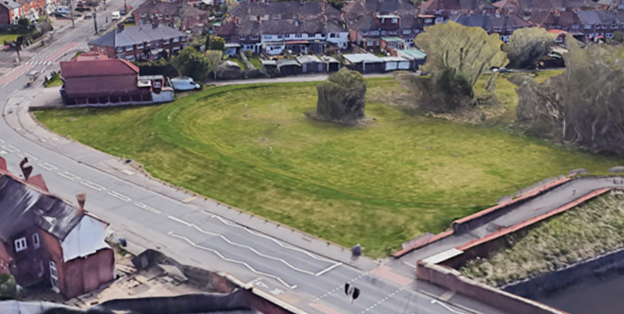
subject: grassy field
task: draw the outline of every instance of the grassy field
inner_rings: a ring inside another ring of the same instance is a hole
[[[508,236],[507,242],[515,244],[511,248],[498,252],[487,259],[472,260],[460,271],[469,277],[494,286],[499,286],[516,281],[540,275],[566,266],[581,261],[624,247],[624,192],[618,191],[604,195],[539,224],[523,236]]]
[[[21,36],[23,34],[0,34],[0,45],[4,45],[4,41],[13,41],[17,39],[17,37]]]
[[[401,243],[427,231],[440,232],[454,219],[490,206],[499,198],[543,179],[565,173],[574,168],[585,168],[594,173],[604,173],[620,161],[554,146],[544,142],[512,135],[499,126],[489,128],[412,115],[380,102],[366,102],[366,114],[376,120],[368,126],[350,127],[308,120],[303,113],[316,109],[316,82],[279,84],[231,86],[213,88],[166,105],[126,109],[89,109],[37,111],[36,116],[54,131],[111,154],[140,161],[154,176],[220,201],[302,230],[348,247],[360,242],[368,256],[379,257],[399,247]],[[402,89],[390,78],[367,79],[368,97],[378,99],[379,94]]]

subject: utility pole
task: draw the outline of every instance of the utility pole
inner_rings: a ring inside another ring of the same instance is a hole
[[[96,35],[98,34],[97,19],[96,20],[97,15],[96,12],[93,12],[92,15],[94,22],[95,33]]]
[[[70,11],[71,18],[72,24],[72,28],[74,28],[75,27],[74,22],[74,16],[73,9],[73,5],[71,0],[68,0]]]
[[[104,4],[104,11],[106,11],[106,0],[103,0]]]
[[[127,7],[126,0],[124,0],[124,6],[123,10],[126,11],[127,9]]]

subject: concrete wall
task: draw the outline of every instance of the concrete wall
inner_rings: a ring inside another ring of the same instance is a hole
[[[459,272],[453,269],[443,266],[426,263],[418,262],[416,273],[419,280],[423,280],[451,290],[492,306],[510,314],[562,314],[567,312],[561,311],[531,300],[526,299],[504,291],[493,288],[462,276]]]

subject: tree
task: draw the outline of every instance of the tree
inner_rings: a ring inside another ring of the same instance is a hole
[[[613,40],[614,40],[620,43],[624,42],[624,38],[621,31],[615,31],[613,35]]]
[[[327,0],[327,3],[338,10],[341,10],[344,6],[344,1],[340,0]]]
[[[318,99],[316,112],[312,114],[314,118],[324,121],[335,122],[352,125],[357,123],[361,119],[365,117],[364,110],[365,103],[366,85],[363,77],[358,71],[351,71],[343,67],[340,71],[329,76],[321,85],[317,86]]]
[[[549,32],[542,28],[524,28],[514,31],[510,38],[507,47],[507,55],[509,59],[509,67],[521,69],[535,69],[538,62],[550,52],[550,47],[554,42],[556,35]]]
[[[223,52],[219,50],[209,50],[205,52],[206,56],[210,61],[211,66],[212,64],[212,69],[216,72],[222,62],[223,56]]]
[[[419,68],[422,72],[431,73],[431,78],[421,78],[406,72],[395,72],[395,79],[401,81],[401,86],[411,91],[415,96],[419,106],[424,109],[436,112],[451,112],[463,107],[469,107],[475,103],[474,98],[473,86],[482,75],[491,68],[495,66],[501,67],[506,65],[508,61],[505,53],[500,50],[500,40],[497,34],[488,35],[481,27],[467,27],[451,21],[444,24],[440,23],[425,28],[425,32],[418,35],[415,40],[415,45],[423,49],[427,56],[427,62]],[[495,82],[491,82],[491,86],[495,86]]]
[[[18,23],[18,25],[29,26],[30,24],[30,20],[27,18],[21,17],[23,18],[19,18]]]
[[[225,40],[221,37],[217,36],[213,36],[210,41],[210,50],[217,50],[224,51],[225,49]]]
[[[585,49],[581,48],[575,39],[568,35],[569,52],[562,55],[567,65],[563,74],[553,77],[538,85],[531,77],[515,76],[510,79],[518,88],[519,103],[516,109],[517,120],[516,124],[528,134],[561,142],[581,146],[599,152],[624,156],[624,89],[624,45],[592,45]]]
[[[191,47],[185,47],[179,54],[179,55],[171,60],[172,63],[178,70],[182,75],[192,77],[194,80],[199,81],[205,77],[211,70],[211,64],[209,59],[201,53],[197,51]]]
[[[17,295],[17,287],[16,282],[14,278],[11,274],[0,274],[0,300],[16,299]]]

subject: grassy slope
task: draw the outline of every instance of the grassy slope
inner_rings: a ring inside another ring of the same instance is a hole
[[[250,63],[257,69],[262,69],[262,65],[260,60],[259,57],[255,56],[254,56],[250,58],[249,59]]]
[[[472,260],[460,271],[469,277],[474,278],[494,286],[501,285],[545,273],[579,261],[585,260],[610,251],[624,247],[624,196],[622,192],[612,192],[593,200],[542,223],[530,230],[525,237],[511,236],[507,237],[508,243],[513,243],[513,247],[497,253],[486,260]]]
[[[380,256],[401,243],[426,231],[438,232],[447,227],[451,220],[490,206],[499,197],[541,180],[577,168],[585,168],[594,173],[603,173],[619,161],[557,147],[541,142],[511,135],[500,129],[450,123],[443,120],[407,115],[396,108],[379,103],[367,103],[366,113],[377,121],[367,127],[348,127],[311,121],[304,117],[303,112],[313,110],[316,104],[316,83],[280,84],[219,87],[181,99],[172,104],[132,109],[60,110],[35,112],[38,118],[55,131],[114,155],[138,160],[155,176],[218,200],[311,233],[346,246],[360,242],[369,256]],[[400,88],[390,79],[368,79],[368,95]]]
[[[4,41],[13,41],[17,39],[17,37],[21,36],[23,34],[0,34],[0,45],[4,45]]]

